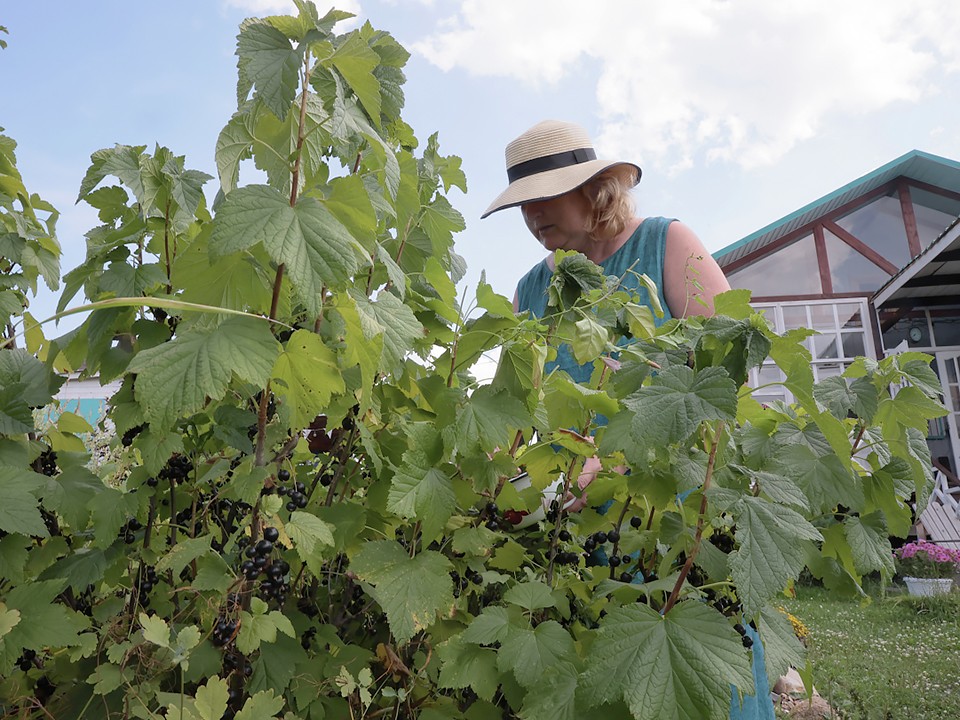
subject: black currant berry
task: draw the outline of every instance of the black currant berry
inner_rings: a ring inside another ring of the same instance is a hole
[[[613,543],[617,543],[620,538],[620,534],[617,529],[613,529],[607,533],[607,541]]]
[[[266,527],[263,532],[263,538],[267,541],[274,543],[279,539],[279,532],[277,528],[273,527]]]
[[[630,526],[636,529],[640,528],[644,521],[638,516],[633,516],[630,520]]]

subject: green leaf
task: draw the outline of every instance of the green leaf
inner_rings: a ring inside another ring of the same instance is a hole
[[[294,630],[289,620],[280,612],[274,611],[264,614],[249,613],[245,611],[240,611],[240,627],[236,637],[236,645],[238,650],[245,654],[250,654],[259,648],[262,643],[273,643],[276,639],[278,630],[289,636],[294,635]]]
[[[887,578],[892,577],[895,571],[892,548],[889,539],[889,533],[881,513],[876,512],[861,516],[848,516],[844,521],[844,526],[853,557],[855,570],[863,576],[878,570]]]
[[[151,615],[141,612],[139,615],[139,621],[142,627],[144,639],[149,642],[160,647],[170,648],[170,629],[166,622],[162,618],[157,615]]]
[[[594,705],[623,698],[636,718],[674,718],[678,720],[701,720],[705,718],[726,718],[729,713],[732,683],[745,692],[752,692],[753,680],[748,656],[742,647],[740,637],[720,613],[697,601],[678,602],[664,617],[648,606],[640,604],[612,609],[603,620],[584,663],[587,669],[580,678],[584,698]]]
[[[462,635],[464,642],[487,645],[499,642],[502,643],[516,629],[526,627],[527,623],[520,615],[517,609],[498,606],[487,606],[470,624]]]
[[[238,102],[245,100],[252,85],[258,98],[281,120],[285,118],[296,95],[298,87],[298,72],[301,61],[301,54],[292,48],[289,40],[283,33],[260,20],[252,19],[243,22],[237,40],[237,47],[239,79],[237,88]]]
[[[785,612],[767,607],[761,611],[758,621],[758,631],[763,640],[765,664],[768,677],[776,678],[785,674],[790,667],[804,667],[806,660],[806,649],[797,638],[792,625]]]
[[[571,345],[577,363],[584,364],[598,358],[605,348],[607,341],[607,330],[601,325],[587,315],[574,323],[575,331]]]
[[[454,431],[459,447],[471,450],[476,447],[490,453],[497,447],[509,447],[517,430],[527,427],[531,423],[532,419],[521,401],[505,391],[497,391],[488,385],[477,388],[458,411]]]
[[[523,703],[519,716],[523,720],[579,720],[585,716],[578,709],[575,701],[579,678],[576,666],[570,663],[561,662],[548,668],[538,682],[529,688],[523,699]]]
[[[840,419],[848,418],[848,412],[852,412],[869,423],[878,407],[879,397],[876,387],[868,378],[856,378],[848,383],[844,377],[830,377],[819,382],[814,388],[814,395],[818,402],[827,407],[831,414]]]
[[[226,710],[229,697],[229,690],[227,681],[219,677],[210,677],[206,684],[198,688],[196,692],[196,708],[201,720],[220,720]]]
[[[442,665],[438,683],[440,687],[456,689],[471,687],[481,699],[491,700],[499,684],[499,675],[496,668],[497,654],[495,650],[466,642],[458,635],[440,645],[437,649]]]
[[[272,718],[282,710],[285,704],[283,696],[275,696],[272,690],[256,693],[256,694],[248,698],[240,712],[236,714],[235,720],[263,720],[266,718]]]
[[[456,498],[450,478],[440,468],[411,464],[420,459],[418,453],[408,453],[404,455],[405,463],[397,472],[391,483],[387,506],[390,511],[406,518],[417,518],[422,524],[422,531],[424,538],[433,538],[437,536],[451,516],[456,506]]]
[[[536,581],[530,581],[517,584],[510,588],[503,596],[504,602],[517,605],[529,611],[556,606],[556,601],[550,588],[542,582]]]
[[[529,688],[535,686],[545,672],[551,667],[576,660],[573,638],[559,623],[552,619],[541,623],[534,629],[524,628],[512,630],[503,642],[497,657],[498,667],[502,670],[512,670],[519,683],[524,687]]]
[[[651,384],[624,400],[624,405],[635,413],[632,425],[632,436],[644,447],[662,446],[685,440],[706,420],[735,420],[737,405],[736,386],[724,369],[717,367],[708,367],[697,373],[685,366],[667,368],[653,378]]]
[[[308,512],[296,511],[291,514],[289,522],[285,526],[286,531],[290,537],[299,556],[316,576],[322,576],[324,560],[324,548],[334,546],[334,537],[329,524]]]
[[[381,334],[383,339],[382,370],[392,373],[400,372],[407,354],[413,349],[416,342],[424,337],[426,332],[410,308],[391,292],[381,292],[374,301],[356,291],[351,291],[350,294],[356,304],[356,309],[363,325],[365,336],[369,339]]]
[[[158,573],[171,570],[174,576],[178,576],[187,565],[210,552],[212,536],[205,535],[197,538],[190,538],[178,541],[174,547],[156,563],[155,569]]]
[[[754,616],[768,600],[783,589],[789,581],[797,578],[804,566],[806,542],[823,540],[820,533],[797,512],[762,499],[747,496],[743,498],[734,510],[737,528],[734,534],[740,549],[730,556],[731,573],[743,603],[745,616]]]
[[[21,614],[15,609],[8,609],[5,604],[0,603],[0,639],[7,635],[21,620]]]
[[[306,427],[329,402],[332,395],[344,392],[345,388],[342,375],[337,363],[336,355],[317,334],[306,330],[296,330],[285,344],[273,368],[273,377],[280,382],[274,386],[274,391],[285,397],[293,410],[290,422],[296,428]]]
[[[376,125],[380,125],[381,100],[379,83],[373,71],[380,63],[380,57],[358,33],[351,33],[329,59],[356,94],[367,113]]]
[[[400,643],[408,642],[416,633],[433,625],[438,614],[448,615],[453,612],[454,602],[450,572],[453,568],[448,559],[437,552],[424,551],[411,558],[399,544],[391,541],[367,542],[349,565],[359,578],[374,585],[372,594],[387,615],[391,631]]]
[[[49,537],[49,533],[40,513],[38,500],[28,489],[23,480],[24,472],[16,468],[0,468],[0,497],[4,498],[0,504],[0,530],[10,533],[18,533],[29,536]]]
[[[257,386],[263,386],[269,377],[280,346],[270,332],[266,323],[248,318],[232,317],[213,327],[194,327],[167,343],[141,352],[130,362],[129,371],[138,373],[135,395],[150,423],[166,427],[183,415],[189,415],[201,409],[209,398],[217,400],[223,397],[234,375]]]
[[[862,483],[850,469],[844,467],[839,458],[831,452],[819,456],[807,445],[796,444],[782,449],[778,453],[775,461],[779,473],[794,479],[809,500],[811,509],[815,512],[830,511],[838,504],[844,504],[853,508],[861,508],[864,501]]]

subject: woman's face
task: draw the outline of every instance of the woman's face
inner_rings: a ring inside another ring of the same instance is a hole
[[[521,211],[528,229],[547,250],[553,251],[559,249],[583,251],[589,246],[590,240],[586,228],[591,212],[591,205],[581,190],[577,189],[552,199],[531,202],[521,205]]]

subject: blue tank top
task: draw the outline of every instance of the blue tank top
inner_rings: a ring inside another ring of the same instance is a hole
[[[605,275],[619,278],[621,288],[637,293],[640,304],[651,305],[648,290],[638,279],[641,274],[647,275],[656,285],[660,303],[664,311],[663,317],[653,316],[657,327],[671,317],[663,292],[663,268],[668,226],[675,220],[662,217],[650,217],[643,220],[637,229],[619,249],[599,264]],[[536,317],[541,318],[546,314],[547,291],[553,272],[545,259],[520,279],[517,290],[519,311],[530,311]],[[568,373],[575,382],[582,383],[588,382],[592,369],[592,364],[581,365],[577,363],[569,345],[561,344],[557,349],[557,357],[545,366],[547,373],[557,367]]]

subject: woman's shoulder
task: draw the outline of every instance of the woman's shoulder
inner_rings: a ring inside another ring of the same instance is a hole
[[[546,258],[534,266],[521,277],[517,285],[516,296],[519,310],[524,311],[538,307],[552,275],[552,270],[548,265]]]

